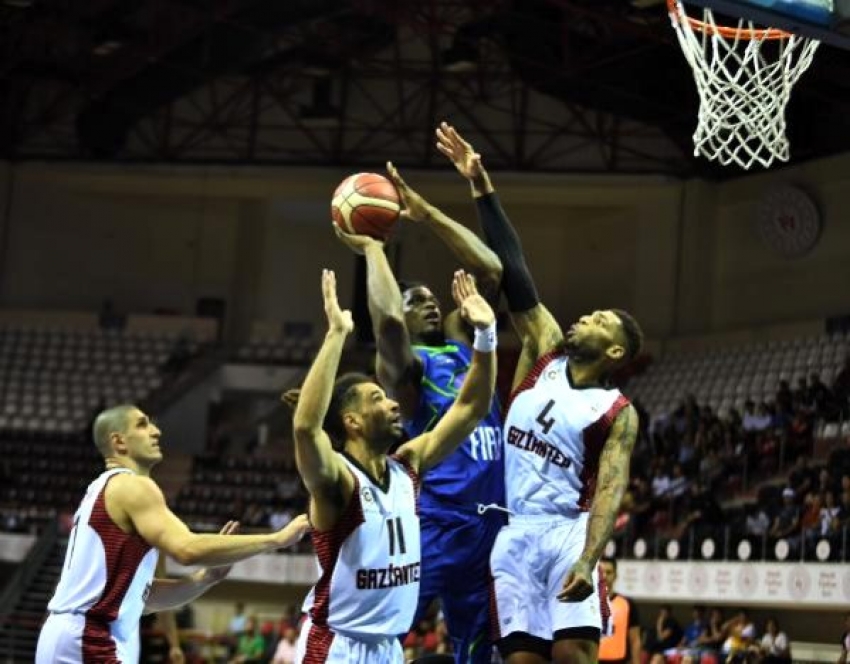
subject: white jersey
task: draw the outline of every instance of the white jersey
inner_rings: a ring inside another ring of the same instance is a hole
[[[348,507],[333,528],[327,531],[312,531],[312,539],[319,561],[321,577],[304,602],[304,610],[308,612],[313,624],[356,639],[371,640],[401,635],[410,629],[418,602],[420,571],[420,526],[417,505],[419,477],[407,464],[393,457],[388,457],[386,486],[377,485],[350,457],[340,455],[354,476],[355,489]]]
[[[600,455],[615,417],[629,402],[618,390],[595,387],[574,388],[567,371],[568,361],[565,355],[553,353],[542,357],[519,387],[510,405],[505,423],[505,462],[507,507],[516,515],[551,515],[574,516],[580,511],[588,510],[594,494]]]
[[[139,649],[139,623],[153,579],[159,553],[138,535],[125,533],[113,522],[106,510],[104,495],[107,483],[115,474],[133,472],[128,469],[112,469],[103,473],[89,485],[86,494],[74,516],[74,525],[69,538],[62,573],[53,597],[47,607],[51,615],[69,614],[83,617],[81,641],[83,653],[96,656],[119,653],[123,661],[137,661]]]

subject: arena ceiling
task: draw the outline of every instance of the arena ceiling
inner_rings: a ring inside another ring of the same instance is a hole
[[[720,169],[692,156],[691,137],[696,115],[696,91],[660,0],[221,0],[0,0],[0,31],[4,56],[0,62],[0,150],[6,159],[91,159],[127,162],[273,163],[374,169],[388,158],[408,167],[444,167],[433,146],[432,131],[438,120],[447,119],[462,128],[482,151],[490,168],[540,172],[663,173],[681,176],[730,177],[741,171]],[[850,150],[850,53],[822,45],[813,66],[796,88],[789,112],[792,158],[798,161]]]

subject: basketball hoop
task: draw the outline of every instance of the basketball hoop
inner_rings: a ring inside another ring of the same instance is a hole
[[[667,0],[669,15],[681,47],[693,72],[700,100],[697,126],[693,136],[695,155],[718,161],[724,165],[736,164],[746,170],[756,163],[768,168],[775,159],[789,160],[789,146],[786,134],[785,111],[793,86],[811,64],[819,41],[773,28],[758,28],[749,20],[739,18],[737,27],[720,26],[716,22],[712,10],[704,7],[702,21],[688,16],[681,0]],[[819,0],[830,5],[832,0]]]

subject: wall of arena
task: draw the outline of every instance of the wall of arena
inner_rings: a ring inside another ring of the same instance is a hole
[[[110,166],[26,163],[0,166],[4,186],[0,191],[0,303],[5,307],[96,309],[107,296],[126,312],[165,309],[191,314],[199,297],[220,297],[227,301],[232,330],[256,319],[321,321],[320,299],[316,295],[320,265],[332,267],[344,276],[353,274],[353,259],[328,230],[328,200],[335,183],[345,175],[343,171],[263,168]],[[845,193],[850,183],[850,157],[844,156],[724,183],[684,182],[652,176],[615,177],[495,174],[501,197],[519,229],[543,297],[560,319],[569,319],[601,302],[633,309],[651,337],[705,333],[840,314],[850,309],[844,292],[833,284],[850,282],[850,204]],[[759,199],[768,187],[785,183],[803,186],[817,201],[825,222],[821,240],[811,253],[800,259],[784,259],[760,241],[755,222]],[[455,261],[438,240],[420,227],[407,225],[396,242],[401,276],[429,280],[444,298]],[[465,185],[451,172],[405,172],[410,184],[454,216],[474,226],[474,214]],[[344,304],[350,304],[351,289],[342,289]]]

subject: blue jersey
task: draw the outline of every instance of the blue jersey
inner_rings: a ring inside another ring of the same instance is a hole
[[[422,477],[420,508],[423,514],[454,508],[474,512],[478,503],[504,505],[504,468],[502,442],[502,420],[498,402],[494,396],[489,413],[457,450]],[[411,438],[432,429],[454,402],[471,363],[472,349],[464,343],[448,340],[444,346],[430,346],[414,345],[413,350],[424,366],[420,387],[420,398],[414,417],[405,421],[406,432]]]

